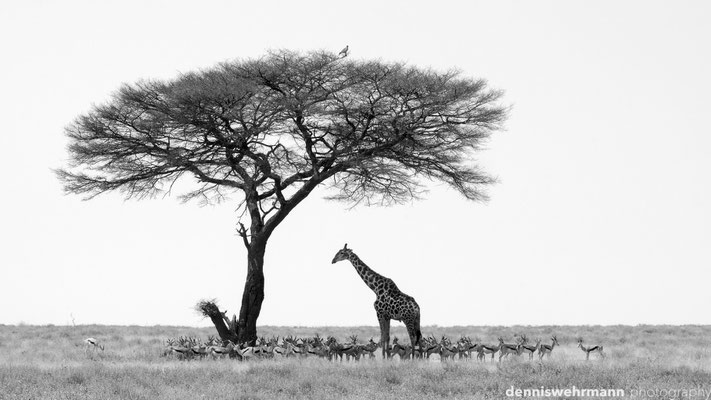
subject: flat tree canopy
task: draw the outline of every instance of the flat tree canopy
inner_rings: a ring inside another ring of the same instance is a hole
[[[241,340],[256,338],[256,323],[263,297],[263,256],[268,238],[278,224],[321,183],[332,187],[331,198],[355,204],[392,204],[410,200],[422,193],[429,181],[443,181],[470,200],[485,200],[484,186],[494,181],[474,164],[471,158],[493,131],[499,130],[506,117],[506,109],[498,103],[502,93],[488,88],[484,80],[465,77],[455,70],[440,72],[397,63],[340,58],[331,52],[274,51],[259,59],[225,62],[207,70],[183,74],[170,81],[148,80],[122,86],[106,104],[98,105],[66,128],[71,163],[56,172],[66,191],[90,197],[109,191],[119,191],[129,198],[145,198],[168,192],[181,177],[195,178],[191,189],[178,194],[185,200],[196,199],[207,204],[235,198],[245,208],[244,218],[238,230],[248,251],[248,273],[239,320],[234,327],[226,328],[216,307],[205,309],[223,338],[237,337]]]

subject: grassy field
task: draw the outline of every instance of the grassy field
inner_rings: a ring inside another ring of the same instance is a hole
[[[532,339],[541,338],[547,343],[554,333],[560,342],[549,360],[529,362],[526,355],[499,363],[468,361],[422,361],[378,360],[344,363],[333,363],[318,359],[281,359],[240,362],[232,360],[200,360],[182,361],[162,356],[165,339],[184,335],[206,337],[215,333],[211,328],[111,326],[0,326],[0,399],[337,399],[467,399],[506,398],[506,389],[559,388],[598,389],[624,389],[627,397],[666,399],[671,398],[711,399],[711,326],[677,326],[443,327],[424,327],[423,334],[456,338],[463,334],[494,344],[500,335],[511,342],[514,334],[523,333]],[[361,341],[380,336],[377,327],[335,328],[331,327],[260,327],[260,335],[336,336],[342,341],[356,333]],[[577,336],[583,336],[587,344],[603,344],[608,357],[602,361],[593,354],[588,362],[576,343]],[[81,341],[87,337],[96,337],[106,344],[105,351],[86,356]],[[398,326],[392,334],[406,340],[407,334]]]

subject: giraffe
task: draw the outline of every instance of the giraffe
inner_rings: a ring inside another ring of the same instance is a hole
[[[378,296],[374,304],[381,331],[381,342],[383,358],[390,357],[389,336],[391,319],[401,321],[405,324],[410,340],[413,349],[420,346],[420,341],[422,337],[420,327],[420,309],[414,298],[400,291],[392,280],[377,273],[368,267],[346,244],[343,248],[339,250],[332,260],[332,264],[344,260],[349,260],[367,286]],[[415,351],[411,352],[414,357]]]

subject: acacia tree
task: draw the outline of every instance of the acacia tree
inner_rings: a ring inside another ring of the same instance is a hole
[[[184,200],[196,199],[208,204],[236,197],[242,211],[237,230],[247,251],[247,273],[238,320],[226,325],[226,318],[212,301],[199,302],[198,308],[213,321],[222,339],[242,342],[256,340],[256,324],[264,296],[263,264],[267,242],[276,227],[321,183],[332,187],[331,198],[357,204],[391,204],[411,200],[423,192],[425,181],[442,181],[473,201],[486,198],[482,187],[494,181],[474,164],[471,156],[491,133],[501,128],[507,110],[498,103],[502,92],[488,89],[485,81],[464,77],[457,71],[440,72],[394,63],[349,60],[328,52],[299,53],[285,50],[272,52],[259,59],[226,62],[204,71],[187,73],[169,81],[148,80],[122,86],[106,104],[95,106],[66,128],[70,164],[56,171],[66,191],[90,198],[104,192],[119,191],[129,198],[144,198],[171,191],[176,181],[189,177],[188,189],[179,195]]]

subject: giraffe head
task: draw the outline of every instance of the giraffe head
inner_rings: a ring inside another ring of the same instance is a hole
[[[336,263],[336,262],[344,260],[348,260],[352,254],[352,250],[347,248],[347,244],[345,244],[344,247],[337,252],[332,261],[332,264]]]

